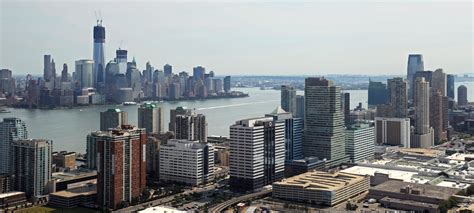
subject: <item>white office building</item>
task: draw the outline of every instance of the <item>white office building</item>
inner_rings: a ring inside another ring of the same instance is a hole
[[[230,127],[230,157],[229,161],[230,171],[230,179],[229,183],[231,188],[244,191],[257,189],[282,179],[284,175],[285,151],[285,126],[284,122],[275,122],[273,117],[263,117],[259,118],[247,119],[238,121]]]
[[[160,145],[159,158],[159,177],[161,181],[168,181],[184,183],[194,186],[204,184],[214,180],[214,149],[213,145],[205,143],[200,143],[197,141],[171,139],[164,145]]]

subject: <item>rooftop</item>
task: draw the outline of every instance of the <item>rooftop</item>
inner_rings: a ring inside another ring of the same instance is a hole
[[[374,177],[375,173],[379,173],[388,174],[389,178],[403,181],[407,182],[411,181],[413,176],[419,174],[416,172],[412,172],[408,171],[385,169],[369,167],[361,166],[355,166],[342,170],[342,172],[359,175],[369,175]]]
[[[364,176],[356,175],[348,173],[342,172],[330,173],[317,171],[304,173],[290,178],[288,178],[283,180],[279,182],[274,183],[274,185],[296,186],[308,190],[325,190],[329,191],[338,190],[343,188],[349,185],[362,181],[364,178]]]
[[[94,170],[86,171],[77,170],[73,170],[75,171],[67,172],[61,172],[53,173],[52,176],[53,179],[57,179],[59,181],[66,181],[70,180],[75,179],[92,176],[96,176],[97,174],[98,173]]]
[[[5,198],[11,196],[19,195],[22,194],[26,194],[23,192],[8,192],[6,193],[0,193],[0,199]]]
[[[96,184],[84,184],[84,185],[77,187],[69,189],[62,191],[51,193],[50,195],[56,196],[69,198],[79,196],[86,195],[84,196],[95,194],[97,193],[97,189]]]
[[[452,195],[460,191],[460,189],[447,187],[430,185],[413,183],[408,183],[400,181],[392,180],[387,181],[371,188],[371,190],[375,190],[394,193],[403,193],[399,191],[403,188],[411,187],[413,189],[419,189],[419,195],[416,196],[421,196],[433,198],[446,200]],[[414,195],[416,194],[411,194]]]

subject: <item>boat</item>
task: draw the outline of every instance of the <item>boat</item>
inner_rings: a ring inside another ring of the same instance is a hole
[[[12,112],[5,109],[1,108],[3,109],[0,109],[0,113],[10,113]]]
[[[123,102],[123,105],[135,105],[138,103],[134,102]]]

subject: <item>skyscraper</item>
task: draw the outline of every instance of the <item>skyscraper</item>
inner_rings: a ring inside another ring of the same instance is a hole
[[[455,81],[455,76],[450,74],[448,74],[447,77],[447,95],[450,99],[454,100],[455,98],[455,85],[454,87]]]
[[[65,64],[64,62],[63,67],[61,74],[61,82],[67,82],[68,80],[68,68],[66,62]]]
[[[285,147],[285,136],[284,123],[280,122],[274,122],[272,117],[249,119],[237,121],[234,125],[230,126],[230,157],[229,161],[230,171],[230,178],[229,183],[232,189],[243,191],[257,189],[282,179],[284,175]]]
[[[12,142],[12,147],[13,160],[12,164],[13,166],[14,188],[16,190],[25,192],[26,196],[34,198],[45,195],[47,191],[46,186],[51,179],[52,169],[52,141],[40,139],[23,139]]]
[[[99,85],[105,83],[105,52],[104,48],[105,38],[105,27],[102,26],[102,20],[98,20],[96,26],[94,26],[93,33],[94,42],[93,51],[94,70],[93,71],[93,81],[92,83],[94,88],[99,88]]]
[[[25,122],[18,118],[4,118],[2,123],[0,121],[0,174],[11,174],[12,170],[11,171],[12,160],[13,160],[11,144],[16,140],[21,140],[27,138],[27,130]]]
[[[350,93],[346,92],[341,94],[341,110],[343,111],[344,117],[344,123],[346,126],[350,124],[350,111],[351,113],[350,104]]]
[[[267,117],[272,117],[274,120],[274,122],[283,122],[285,125],[285,160],[290,161],[299,159],[303,158],[303,149],[302,145],[303,137],[303,118],[294,117],[291,113],[284,111],[281,107],[277,107],[272,113],[264,115]]]
[[[404,118],[408,116],[408,98],[407,83],[404,79],[400,78],[395,78],[391,79],[388,79],[387,81],[389,96],[389,101],[390,111],[392,115],[391,117]]]
[[[369,78],[368,95],[368,105],[370,106],[374,106],[382,104],[386,104],[388,100],[388,93],[387,88],[385,84],[381,82],[377,82],[371,81]]]
[[[430,90],[429,83],[422,77],[416,79],[414,87],[415,92],[414,95],[415,117],[415,126],[414,137],[411,141],[411,148],[426,148],[434,145],[434,137],[432,128],[430,126]]]
[[[168,64],[165,64],[163,68],[163,69],[165,76],[171,76],[172,74],[172,66]]]
[[[205,68],[201,66],[198,66],[193,68],[193,77],[195,81],[198,81],[200,79],[204,81],[205,79]]]
[[[414,80],[415,82],[414,76],[416,72],[420,71],[424,71],[424,67],[423,56],[420,54],[411,54],[408,56],[407,75],[408,85],[408,89],[409,99],[411,100],[413,96]]]
[[[458,105],[463,106],[463,105],[467,105],[468,104],[467,93],[467,87],[463,85],[460,85],[458,88],[457,96],[458,101]]]
[[[287,112],[292,113],[292,115],[296,115],[296,91],[294,87],[292,86],[286,85],[282,85],[281,88],[281,108]]]
[[[52,55],[44,55],[44,64],[43,77],[45,81],[49,82],[51,79],[53,75],[51,56]]]
[[[175,132],[176,128],[176,116],[179,115],[191,115],[193,112],[193,110],[185,108],[186,107],[179,106],[175,109],[171,109],[170,112],[170,118],[169,127],[169,131],[174,132]]]
[[[123,125],[122,127],[107,131],[93,133],[92,137],[97,137],[95,146],[97,147],[96,157],[97,167],[97,200],[100,207],[105,208],[114,209],[118,208],[120,203],[125,202],[131,202],[139,197],[141,193],[145,188],[146,184],[146,149],[147,137],[144,129],[128,125]]]
[[[226,93],[231,91],[231,76],[225,76],[224,79],[224,90]]]
[[[295,117],[298,117],[303,119],[304,122],[305,106],[305,99],[304,95],[297,95],[296,98],[296,113]]]
[[[447,77],[446,73],[444,73],[442,69],[436,69],[432,74],[431,86],[435,91],[439,91],[441,94],[441,96],[447,96]]]
[[[145,128],[147,134],[154,133],[163,133],[164,131],[164,112],[162,108],[157,106],[155,103],[146,103],[141,105],[138,109],[138,127],[141,128]]]
[[[440,91],[433,88],[432,89],[430,99],[429,109],[430,113],[430,119],[429,117],[431,127],[433,127],[434,132],[434,142],[437,144],[441,142],[442,140],[446,139],[446,132],[444,127],[445,117],[446,116],[444,112],[444,108],[448,104],[443,102],[448,100],[444,98],[446,96],[442,96]]]
[[[332,81],[327,80],[323,78],[315,78],[311,77],[305,79],[305,125],[303,145],[304,149],[303,150],[305,157],[316,157],[330,161],[329,165],[335,165],[348,160],[348,159],[345,153],[345,147],[344,124],[343,115],[341,111],[340,91],[340,87],[334,86]]]
[[[75,63],[75,73],[76,81],[78,81],[79,82],[80,88],[88,88],[93,86],[93,75],[94,61],[92,60],[84,59],[82,60],[77,60]]]
[[[112,108],[100,113],[100,131],[106,131],[111,128],[115,128],[128,124],[128,113],[117,108]]]
[[[175,116],[175,135],[176,139],[183,139],[190,140],[194,141],[207,142],[208,131],[207,126],[208,128],[208,124],[206,118],[203,114],[192,114],[183,114]]]

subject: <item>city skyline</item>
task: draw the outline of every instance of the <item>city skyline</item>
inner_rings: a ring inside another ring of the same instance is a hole
[[[105,63],[113,59],[114,53],[119,47],[129,50],[130,58],[136,56],[139,70],[144,69],[147,61],[157,68],[170,63],[176,71],[189,71],[199,64],[224,75],[233,74],[317,75],[358,73],[363,74],[386,74],[403,75],[406,71],[407,55],[413,53],[423,54],[427,70],[442,68],[449,73],[457,74],[472,72],[472,32],[472,2],[460,2],[452,4],[440,2],[420,2],[416,3],[402,2],[378,3],[370,2],[360,3],[342,2],[282,3],[240,2],[214,3],[167,3],[163,2],[135,3],[121,3],[122,7],[111,8],[109,2],[92,3],[62,2],[15,2],[7,1],[1,3],[2,17],[0,63],[18,74],[42,74],[42,55],[51,54],[58,66],[66,62],[71,68],[75,61],[81,59],[92,59],[93,40],[92,31],[97,22],[93,12],[100,10],[107,36],[105,44]],[[411,13],[422,9],[423,15]],[[124,17],[124,13],[137,15]],[[73,10],[64,9],[70,7],[77,8]],[[343,57],[345,63],[338,63]]]

